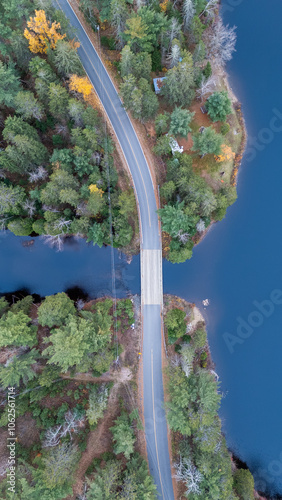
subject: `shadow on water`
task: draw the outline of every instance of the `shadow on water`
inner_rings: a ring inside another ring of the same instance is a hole
[[[0,236],[0,294],[10,293],[15,290],[26,289],[33,293],[43,296],[68,290],[73,290],[74,296],[78,293],[78,289],[82,290],[83,294],[91,298],[95,298],[112,294],[111,250],[107,247],[100,249],[88,243],[83,239],[67,238],[63,251],[59,252],[45,244],[41,238],[17,237],[7,231]],[[128,292],[140,293],[140,281],[139,260],[138,256],[133,257],[131,264],[127,264],[125,256],[115,249],[116,293],[118,297],[125,297]]]

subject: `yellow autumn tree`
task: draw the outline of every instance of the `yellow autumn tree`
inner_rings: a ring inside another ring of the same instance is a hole
[[[54,49],[58,40],[61,40],[66,37],[66,34],[62,35],[57,31],[61,28],[60,23],[53,22],[52,23],[46,19],[46,14],[44,10],[35,10],[35,16],[30,18],[30,19],[27,23],[27,27],[24,31],[24,36],[29,42],[29,48],[31,52],[36,53],[47,53],[47,47],[49,46]]]
[[[90,184],[88,188],[91,194],[98,193],[99,193],[101,197],[102,197],[102,196],[104,192],[103,190],[98,188],[96,184]]]
[[[69,87],[71,91],[75,91],[80,93],[83,95],[84,99],[91,94],[92,88],[92,86],[88,78],[89,77],[80,77],[74,74],[70,78],[69,83]]]
[[[226,145],[222,145],[221,150],[221,154],[216,156],[215,157],[216,162],[220,163],[220,162],[232,160],[235,158],[235,154],[232,150],[230,146]]]
[[[160,8],[162,12],[166,12],[167,9],[169,4],[169,0],[162,0],[164,1],[160,3]]]

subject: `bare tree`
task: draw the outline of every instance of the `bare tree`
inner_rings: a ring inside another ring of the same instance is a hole
[[[58,235],[43,235],[43,239],[44,239],[46,244],[50,245],[52,247],[56,247],[58,251],[62,251],[63,249],[64,239],[64,235],[60,234]]]
[[[173,16],[170,20],[170,23],[169,28],[166,33],[166,36],[169,40],[169,44],[171,47],[171,45],[175,39],[179,39],[181,35],[181,25],[178,20],[174,17]]]
[[[0,231],[5,231],[7,226],[8,220],[13,218],[11,217],[13,216],[7,217],[9,216],[2,216],[0,219]]]
[[[65,415],[65,420],[64,424],[54,427],[50,428],[46,431],[45,438],[43,442],[43,447],[52,447],[57,446],[60,442],[60,440],[68,434],[72,441],[72,434],[77,433],[79,429],[84,425],[85,418],[78,415],[77,411],[69,411]]]
[[[200,17],[206,13],[208,18],[212,20],[215,16],[215,12],[218,7],[219,0],[209,0],[206,5],[203,11],[201,12]]]
[[[85,301],[82,299],[78,299],[75,304],[78,311],[82,310],[85,304]]]
[[[202,233],[205,229],[205,223],[201,218],[196,225],[196,228],[199,233]]]
[[[66,138],[69,134],[69,130],[66,124],[61,123],[57,123],[59,124],[56,124],[55,129],[56,133],[61,135]],[[82,124],[82,119],[81,121],[77,115],[76,118],[75,122],[77,126],[80,124]]]
[[[187,378],[188,377],[192,371],[193,367],[194,351],[192,347],[188,344],[183,344],[181,350],[181,366]]]
[[[146,5],[146,0],[136,0],[137,11],[138,9],[139,11],[139,8],[145,5]]]
[[[24,210],[27,212],[29,217],[33,217],[33,216],[36,211],[35,202],[32,200],[27,199],[24,203],[23,206]]]
[[[177,237],[182,244],[186,244],[189,239],[190,236],[189,233],[185,232],[184,233],[182,229],[181,228],[178,232]]]
[[[207,48],[207,53],[208,57],[212,59],[215,65],[220,66],[224,66],[227,61],[231,60],[233,52],[235,51],[236,37],[235,31],[236,27],[229,28],[229,25],[224,26],[220,16],[213,24],[209,30],[206,30],[206,34],[205,41]]]
[[[185,484],[187,489],[186,494],[194,493],[199,494],[201,493],[200,484],[202,482],[203,476],[193,464],[190,460],[180,457],[179,462],[174,464],[174,467],[176,471],[175,477],[177,481],[183,481]]]
[[[193,0],[184,0],[183,2],[183,6],[182,10],[184,23],[184,30],[186,31],[189,29],[192,19],[193,18],[195,14],[195,10]]]
[[[196,93],[198,98],[202,100],[208,95],[214,92],[217,84],[217,79],[215,76],[211,76],[211,77],[207,79],[203,79],[200,85],[199,89],[197,89]]]
[[[59,230],[63,232],[63,231],[68,229],[72,221],[71,220],[67,220],[63,217],[59,218],[54,224],[54,228]]]
[[[43,166],[39,166],[36,170],[30,173],[29,174],[29,181],[32,182],[37,182],[38,180],[42,180],[46,178],[48,176],[48,172],[47,171]]]
[[[169,53],[167,58],[170,69],[171,68],[178,64],[180,57],[181,52],[180,45],[177,40],[174,40],[172,44],[171,49]]]
[[[121,49],[124,45],[124,41],[122,38],[122,33],[124,32],[125,28],[126,18],[127,20],[128,16],[126,5],[124,1],[122,0],[112,0],[111,5],[111,23],[114,28],[115,32],[116,38],[118,41],[118,45]]]
[[[88,487],[87,483],[84,483],[84,485],[81,493],[77,495],[76,499],[79,500],[87,500],[87,493]]]
[[[177,354],[175,354],[171,359],[171,366],[175,368],[181,366],[181,356]]]
[[[87,206],[87,204],[83,201],[79,203],[76,208],[76,215],[84,215],[88,213]],[[97,186],[97,183],[96,184]]]
[[[46,204],[44,204],[43,203],[42,208],[44,211],[49,211],[54,213],[58,213],[61,212],[57,209],[53,207]]]

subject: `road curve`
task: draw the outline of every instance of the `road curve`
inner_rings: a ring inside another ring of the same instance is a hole
[[[78,52],[89,78],[99,97],[118,140],[131,173],[138,205],[141,235],[141,292],[143,327],[143,384],[145,429],[149,467],[158,489],[159,498],[163,500],[174,500],[168,445],[166,416],[163,407],[164,400],[162,370],[162,347],[161,320],[163,295],[162,290],[162,265],[161,240],[158,221],[156,200],[150,171],[140,144],[131,122],[121,103],[119,96],[100,58],[72,8],[67,0],[55,0],[54,4],[58,5],[69,19],[76,32],[80,45]]]

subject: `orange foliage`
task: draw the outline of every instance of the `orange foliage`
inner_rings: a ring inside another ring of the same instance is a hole
[[[99,109],[101,110],[103,109],[101,103],[101,102],[98,96],[94,90],[90,95],[86,97],[85,101],[95,109]]]
[[[102,196],[104,192],[103,190],[98,188],[96,184],[90,184],[88,188],[91,194],[98,193],[99,193],[101,197],[102,197]]]
[[[235,154],[230,147],[226,145],[222,145],[221,149],[223,153],[215,157],[216,162],[220,163],[220,162],[232,160],[235,158]]]
[[[166,12],[169,2],[169,0],[164,0],[162,1],[164,2],[160,3],[160,7],[162,12]]]
[[[74,74],[70,77],[69,86],[70,90],[78,92],[82,94],[84,98],[85,98],[90,95],[92,90],[92,86],[88,78],[89,77],[80,77]]]
[[[45,11],[43,10],[35,10],[35,17],[30,17],[30,21],[26,22],[29,29],[25,28],[24,33],[25,38],[29,41],[29,48],[31,52],[36,53],[47,53],[47,47],[49,46],[54,49],[58,40],[61,40],[66,37],[66,34],[62,35],[56,31],[61,27],[59,23],[47,21]]]
[[[74,40],[76,39],[73,39],[69,41],[69,45],[73,48],[76,49],[80,47],[80,42],[76,41]]]

